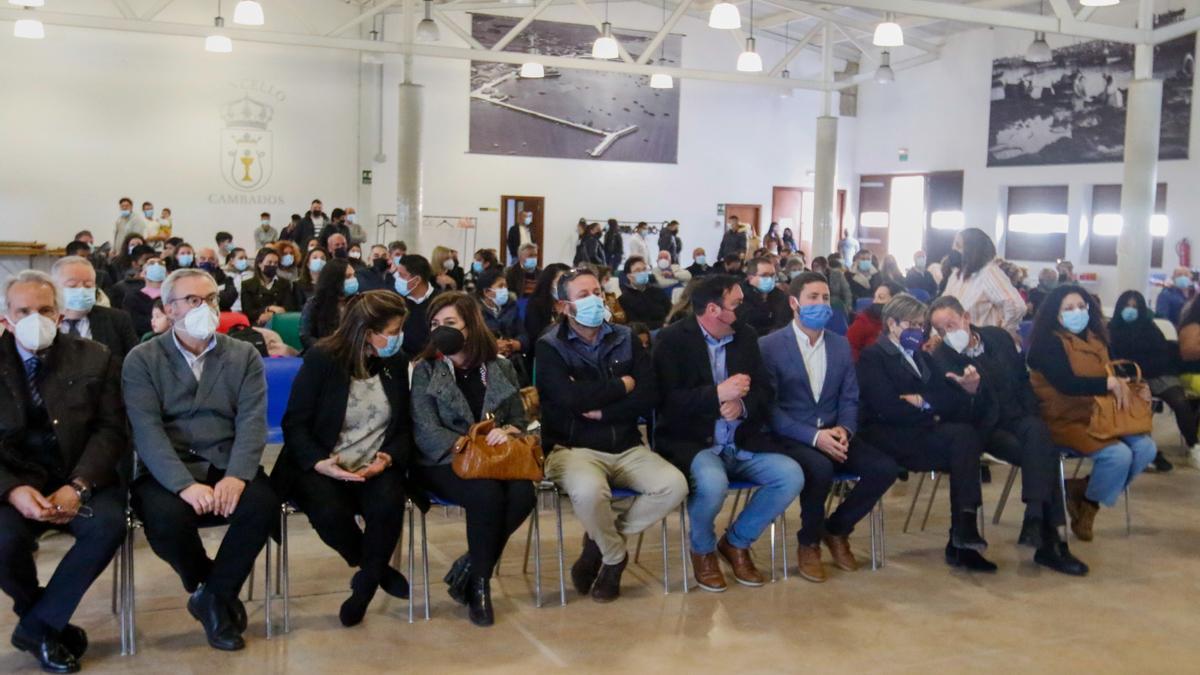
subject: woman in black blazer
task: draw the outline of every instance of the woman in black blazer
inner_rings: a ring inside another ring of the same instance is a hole
[[[294,290],[290,281],[278,276],[280,256],[274,249],[263,247],[256,255],[253,278],[243,280],[241,292],[242,311],[254,326],[265,326],[274,314],[297,311],[298,307]]]
[[[982,502],[980,479],[980,458],[983,452],[982,440],[972,424],[973,399],[956,394],[947,378],[937,378],[928,355],[923,350],[926,305],[907,294],[899,294],[886,304],[882,312],[884,328],[878,341],[861,352],[856,369],[860,393],[863,438],[890,456],[905,469],[912,471],[940,471],[949,473],[952,518],[951,539],[946,548],[946,562],[952,566],[982,571],[994,571],[996,566],[981,556],[987,545],[978,530],[976,513]]]
[[[321,539],[337,551],[350,566],[358,569],[350,583],[352,592],[338,614],[345,626],[358,625],[379,586],[394,597],[408,598],[409,588],[406,578],[388,564],[401,533],[405,501],[405,470],[413,448],[406,360],[399,352],[407,310],[404,300],[390,291],[370,291],[348,301],[344,318],[337,330],[308,350],[293,385],[283,422],[284,446],[271,476],[279,496],[305,512]],[[359,529],[354,516],[363,515],[366,529]]]

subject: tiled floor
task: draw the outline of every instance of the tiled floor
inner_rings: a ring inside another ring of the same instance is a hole
[[[898,484],[886,499],[888,563],[884,570],[846,574],[831,569],[829,582],[817,586],[794,576],[759,589],[734,587],[724,594],[680,593],[676,521],[672,521],[672,593],[662,595],[658,531],[649,532],[641,564],[628,569],[621,601],[604,607],[568,591],[568,606],[558,607],[552,512],[542,514],[545,608],[532,607],[532,577],[519,573],[525,530],[515,535],[495,585],[498,624],[487,630],[470,625],[463,610],[447,597],[440,580],[451,561],[465,549],[461,515],[434,510],[429,517],[433,620],[407,624],[405,603],[378,595],[363,626],[345,630],[335,616],[351,572],[318,540],[302,517],[292,519],[292,633],[265,640],[261,587],[250,604],[249,648],[234,655],[209,650],[198,626],[187,614],[179,581],[140,539],[136,554],[138,655],[120,657],[115,618],[109,612],[111,575],[103,576],[86,598],[75,620],[88,630],[93,644],[84,663],[88,672],[209,673],[340,672],[527,672],[543,669],[616,672],[1096,672],[1198,672],[1200,610],[1200,472],[1183,466],[1169,475],[1147,474],[1133,486],[1134,535],[1126,537],[1121,507],[1100,513],[1095,542],[1074,544],[1074,551],[1093,567],[1087,579],[1066,578],[1033,566],[1030,552],[1015,546],[1021,508],[1016,493],[1000,526],[987,525],[991,557],[1002,566],[997,576],[976,576],[950,571],[941,560],[947,522],[944,484],[925,533],[900,533],[915,480]],[[36,672],[33,659],[12,650],[0,651],[0,672]],[[38,563],[47,575],[69,540],[46,540]],[[998,467],[984,493],[989,514],[993,511],[1008,468]],[[567,513],[568,566],[578,550],[580,528]],[[1174,454],[1178,437],[1160,422],[1159,440]],[[866,526],[853,539],[864,560],[868,544]],[[755,555],[765,570],[768,557],[765,539]],[[0,631],[10,632],[13,620],[5,615]],[[794,504],[789,519],[794,528],[798,515]]]

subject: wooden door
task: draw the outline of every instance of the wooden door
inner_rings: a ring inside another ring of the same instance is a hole
[[[812,241],[813,231],[813,204],[814,194],[812,188],[776,186],[773,188],[772,221],[778,223],[781,237],[785,228],[790,227],[799,248],[804,251],[810,261],[814,256],[827,255],[830,251],[813,251]],[[837,191],[836,213],[834,226],[835,242],[843,237],[846,192],[843,188]]]
[[[533,241],[538,247],[538,266],[542,268],[544,251],[543,241],[544,235],[544,198],[531,196],[501,196],[501,204],[499,258],[502,265],[507,267],[510,263],[508,253],[507,238],[510,228],[518,222],[524,212],[528,211],[533,213],[533,220],[531,226],[531,234]]]
[[[746,253],[747,258],[752,256],[756,247],[753,241],[761,242],[760,217],[761,205],[749,204],[725,204],[725,226],[727,230],[730,216],[737,216],[740,222],[750,225],[750,235],[748,239],[748,249]]]

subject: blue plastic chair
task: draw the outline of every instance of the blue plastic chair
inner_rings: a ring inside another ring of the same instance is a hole
[[[277,357],[263,359],[267,389],[267,407],[268,443],[283,443],[283,436],[281,424],[289,400],[291,387],[303,361],[301,357]]]
[[[867,309],[873,302],[873,297],[866,297],[862,298],[858,298],[855,302],[855,313],[861,312]]]
[[[910,288],[906,291],[915,298],[923,303],[929,303],[931,299],[929,292],[921,288]]]
[[[518,315],[521,321],[524,322],[526,316],[527,308],[529,301],[529,296],[517,298]]]

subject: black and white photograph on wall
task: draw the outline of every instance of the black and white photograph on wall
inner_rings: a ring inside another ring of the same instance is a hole
[[[1003,56],[993,61],[989,131],[988,166],[1018,166],[1110,162],[1123,161],[1127,95],[1133,77],[1134,45],[1101,41],[1072,40],[1057,36],[1062,42],[1052,42],[1048,60],[1030,61],[1036,50]],[[1164,160],[1187,159],[1195,61],[1195,33],[1153,47],[1154,78],[1163,80],[1163,93],[1159,158]],[[1183,17],[1183,9],[1156,16],[1156,26],[1171,23]]]
[[[471,61],[469,151],[473,153],[570,159],[671,163],[677,162],[680,81],[675,77],[671,88],[652,88],[646,75],[543,66],[543,77],[521,77],[521,64]],[[590,58],[598,33],[594,26],[535,19],[504,48],[506,52],[520,52],[534,55]],[[472,36],[486,49],[502,40],[519,21],[519,17],[472,14]],[[654,33],[612,28],[615,38],[635,61],[651,43]],[[682,36],[669,34],[647,63],[678,67],[681,59]]]

